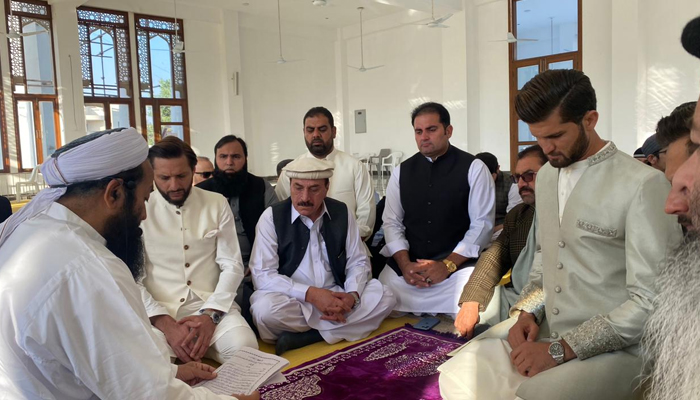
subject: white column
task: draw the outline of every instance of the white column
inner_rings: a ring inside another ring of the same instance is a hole
[[[245,78],[241,73],[241,58],[239,16],[238,12],[230,10],[223,10],[223,39],[225,66],[225,84],[228,90],[224,91],[226,108],[225,115],[227,115],[226,126],[229,133],[244,138],[246,137],[246,128],[243,105],[244,97],[242,92],[243,86],[240,81]],[[237,81],[235,77],[237,73]]]
[[[77,14],[76,8],[86,2],[82,0],[55,0],[51,2],[53,34],[57,83],[61,121],[62,143],[67,143],[86,134],[84,108],[84,101],[82,93],[82,77],[80,55]]]

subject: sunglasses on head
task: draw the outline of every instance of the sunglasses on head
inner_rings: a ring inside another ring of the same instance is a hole
[[[517,185],[521,177],[524,182],[529,183],[533,181],[534,180],[537,173],[535,172],[527,172],[523,174],[512,174],[511,176],[513,183]]]
[[[206,172],[195,172],[195,174],[202,175],[203,178],[207,179],[211,177],[213,173],[213,171],[208,171]]]

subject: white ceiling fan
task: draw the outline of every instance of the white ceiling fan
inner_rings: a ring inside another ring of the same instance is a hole
[[[505,42],[509,43],[526,42],[534,42],[539,40],[537,39],[516,38],[511,32],[507,32],[507,38],[502,40],[493,40],[489,42]]]
[[[360,12],[360,29],[361,51],[361,63],[360,67],[357,67],[348,65],[348,66],[357,70],[361,72],[366,72],[366,71],[383,67],[384,65],[375,66],[371,67],[364,67],[364,59],[363,36],[363,26],[362,13],[365,7],[357,7]]]
[[[43,33],[47,33],[48,31],[44,29],[39,30],[31,32],[18,32],[13,30],[8,24],[8,33],[0,33],[0,35],[5,36],[10,39],[17,39],[37,35]],[[10,5],[9,21],[13,20],[13,12],[11,4]],[[38,27],[42,26],[38,24],[34,24]]]
[[[280,0],[277,0],[278,22],[279,47],[279,58],[275,61],[274,62],[278,64],[284,64],[286,63],[302,61],[303,60],[288,60],[283,57],[282,44],[281,18],[280,4]]]
[[[185,51],[184,45],[184,41],[181,41],[179,35],[179,24],[177,18],[177,0],[174,0],[174,14],[175,34],[173,40],[172,50],[171,50],[173,54],[183,54]]]
[[[435,19],[434,6],[434,0],[431,0],[431,19],[428,23],[419,24],[417,25],[422,25],[426,26],[430,28],[449,28],[449,26],[443,23],[454,15],[451,13],[439,18]]]

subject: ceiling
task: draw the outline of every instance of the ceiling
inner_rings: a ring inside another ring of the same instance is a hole
[[[327,0],[327,6],[314,6],[311,0],[280,0],[280,8],[283,21],[333,28],[343,27],[359,23],[359,16],[358,7],[364,6],[363,19],[367,20],[407,10],[413,10],[431,13],[431,0]],[[177,0],[179,4],[185,4],[192,6],[228,9],[271,18],[277,18],[277,0]],[[435,11],[436,17],[447,13],[461,10],[462,0],[435,0]],[[172,0],[149,0],[164,3],[172,2]]]

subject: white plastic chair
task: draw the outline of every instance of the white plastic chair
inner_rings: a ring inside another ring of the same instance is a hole
[[[16,197],[16,201],[22,200],[22,195],[26,193],[28,195],[33,192],[23,191],[23,187],[24,188],[34,189],[33,194],[38,193],[40,190],[38,181],[39,177],[39,172],[40,166],[36,166],[32,171],[27,181],[23,181],[15,183]]]
[[[394,168],[399,165],[402,157],[403,153],[399,151],[393,152],[386,156],[380,159],[380,173],[382,181],[385,168],[389,171],[393,173]]]
[[[390,155],[391,153],[391,149],[381,149],[378,155],[370,157],[368,164],[370,175],[372,174],[372,167],[375,167],[376,171],[380,174],[381,169],[381,165],[382,159]]]

